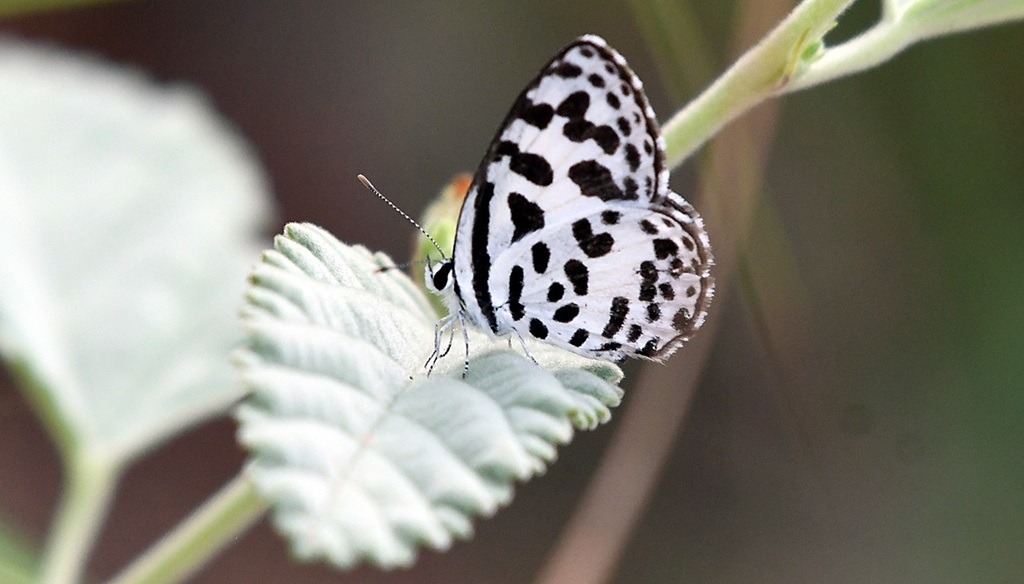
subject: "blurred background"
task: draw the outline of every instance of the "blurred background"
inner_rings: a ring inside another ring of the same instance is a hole
[[[724,296],[712,307],[720,323],[701,381],[653,499],[623,557],[614,580],[620,583],[731,582],[1024,582],[1024,102],[1024,24],[1013,24],[926,42],[878,69],[784,98],[762,165],[760,197],[737,272],[719,279]],[[266,240],[288,220],[320,223],[342,239],[407,258],[414,232],[399,217],[363,190],[354,177],[363,172],[398,205],[415,215],[455,173],[473,170],[514,97],[556,50],[581,33],[599,33],[631,61],[663,121],[695,95],[695,88],[666,69],[687,64],[687,54],[666,55],[640,9],[628,2],[496,1],[387,2],[146,0],[67,8],[3,18],[0,31],[95,54],[145,71],[159,82],[197,85],[253,146],[271,179],[280,216]],[[425,552],[413,569],[388,573],[365,567],[343,576],[320,566],[296,566],[265,521],[196,575],[194,582],[530,583],[570,516],[617,424],[604,427],[578,436],[546,475],[520,487],[511,506],[477,525],[477,535],[446,553]],[[234,441],[234,422],[222,418],[180,436],[130,468],[89,567],[93,578],[109,577],[235,474],[245,458]],[[60,488],[60,466],[48,439],[5,373],[0,391],[0,514],[41,546]],[[675,31],[704,48],[711,77],[730,63],[740,3],[678,0],[689,16]],[[847,38],[877,18],[877,5],[861,0],[829,38]],[[701,166],[692,161],[672,175],[676,191],[695,193]],[[639,367],[628,365],[624,409]]]

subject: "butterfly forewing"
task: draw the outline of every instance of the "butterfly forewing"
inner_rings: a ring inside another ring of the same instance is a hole
[[[584,36],[564,48],[518,98],[478,170],[460,216],[454,254],[455,289],[467,318],[496,335],[516,331],[521,337],[541,339],[582,354],[614,359],[632,355],[661,359],[681,344],[702,322],[712,292],[709,245],[698,215],[682,198],[668,190],[662,139],[640,83],[622,57],[597,37]]]

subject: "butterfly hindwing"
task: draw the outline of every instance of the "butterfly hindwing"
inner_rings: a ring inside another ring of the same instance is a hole
[[[492,293],[508,301],[497,307],[498,321],[509,321],[522,336],[540,339],[576,352],[616,360],[628,356],[663,358],[675,350],[702,324],[708,299],[707,257],[702,257],[700,238],[672,215],[636,206],[623,206],[544,228],[544,232],[531,234],[498,258],[492,274],[508,274],[507,281],[492,280]],[[604,245],[610,245],[610,251],[602,253]]]
[[[640,82],[621,56],[597,37],[585,35],[561,51],[519,97],[497,135],[476,174],[460,216],[453,259],[455,287],[465,317],[495,335],[514,333],[547,341],[582,354],[615,359],[631,355],[661,359],[681,344],[702,322],[711,293],[710,250],[698,215],[682,198],[668,190],[663,141]]]

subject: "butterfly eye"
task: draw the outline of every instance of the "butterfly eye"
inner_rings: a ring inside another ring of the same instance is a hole
[[[431,275],[431,282],[436,291],[442,291],[446,289],[449,284],[452,267],[452,263],[449,259],[439,264],[433,271]]]

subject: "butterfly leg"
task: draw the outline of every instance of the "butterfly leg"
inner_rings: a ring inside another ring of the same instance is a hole
[[[439,320],[435,323],[434,346],[434,350],[423,366],[428,370],[427,375],[429,376],[437,362],[440,358],[447,354],[451,346],[454,333],[453,327],[455,323],[455,318],[450,315]],[[441,338],[444,333],[451,330],[448,347],[442,353],[441,348]]]
[[[523,350],[526,355],[534,364],[539,366],[539,364],[529,351],[522,336],[514,328],[513,333],[518,340]],[[511,338],[510,336],[509,341],[511,347]]]
[[[448,341],[444,351],[440,353],[440,358],[447,356],[453,346],[455,334],[454,326],[449,328]]]
[[[469,369],[469,346],[468,329],[465,323],[465,318],[463,312],[459,310],[458,317],[462,330],[464,343],[465,347],[464,368],[462,377],[464,378],[467,376]]]

